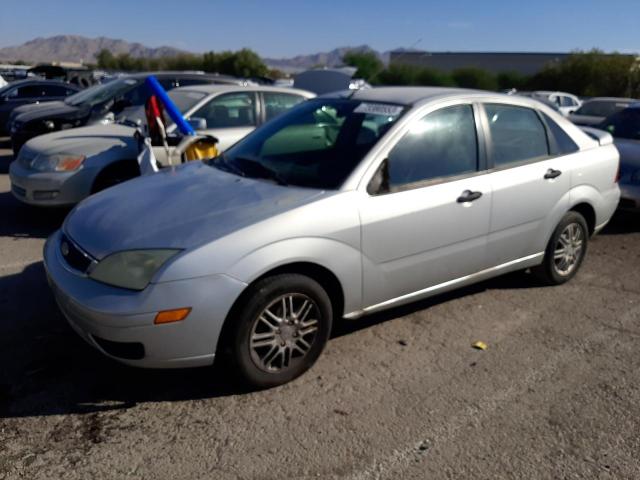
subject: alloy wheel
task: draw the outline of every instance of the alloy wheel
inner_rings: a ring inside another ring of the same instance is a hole
[[[570,223],[564,229],[557,240],[554,252],[554,267],[557,273],[562,276],[569,276],[580,262],[583,247],[584,239],[584,233],[582,227],[577,223]]]
[[[279,297],[273,301],[258,315],[253,324],[249,341],[249,346],[252,360],[257,367],[264,371],[271,373],[277,373],[287,370],[307,355],[315,342],[321,313],[317,305],[309,296],[299,293],[289,293]]]

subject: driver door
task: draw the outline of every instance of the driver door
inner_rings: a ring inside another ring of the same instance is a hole
[[[369,187],[369,193],[360,204],[362,231],[363,277],[364,284],[363,307],[374,307],[419,297],[447,283],[486,268],[486,245],[489,228],[492,191],[488,177],[484,172],[484,160],[478,142],[479,125],[472,104],[460,104],[436,110],[409,125],[405,134],[390,150]]]

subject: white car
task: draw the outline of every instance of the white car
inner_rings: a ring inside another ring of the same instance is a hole
[[[566,117],[577,110],[582,105],[582,101],[576,96],[569,93],[557,91],[535,91],[530,93],[531,98],[545,100],[558,106],[559,111]]]
[[[21,149],[17,159],[10,165],[10,175],[13,195],[24,203],[40,206],[67,206],[75,204],[91,194],[140,175],[138,162],[139,148],[138,142],[134,135],[138,126],[134,124],[97,125],[60,131],[36,137],[28,141]],[[262,87],[251,87],[232,85],[198,85],[174,89],[169,92],[169,96],[198,133],[215,136],[218,140],[218,150],[223,151],[261,125],[299,103],[315,96],[310,92],[288,88]],[[160,168],[168,163],[166,151],[162,147],[153,149]],[[168,136],[175,135],[176,126],[172,124],[167,127]]]
[[[4,86],[8,85],[8,83],[0,74],[0,88],[4,87]]]

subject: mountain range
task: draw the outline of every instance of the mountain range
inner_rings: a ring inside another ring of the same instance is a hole
[[[133,43],[118,39],[113,39],[104,37],[90,38],[74,35],[59,35],[52,37],[44,38],[40,37],[29,41],[19,46],[0,48],[0,62],[12,62],[21,61],[29,63],[56,62],[94,63],[98,52],[104,48],[115,54],[128,54],[134,57],[148,57],[155,58],[186,53],[190,53],[183,50],[167,46],[154,48],[145,46],[139,43]],[[268,66],[289,72],[295,72],[319,65],[331,67],[342,65],[342,58],[347,51],[354,50],[362,52],[374,52],[383,62],[388,63],[389,52],[379,52],[366,45],[362,45],[354,47],[341,47],[329,51],[306,55],[300,55],[290,58],[262,58]]]

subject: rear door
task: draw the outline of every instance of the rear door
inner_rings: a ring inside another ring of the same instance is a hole
[[[488,257],[493,266],[521,259],[543,252],[549,237],[558,220],[569,208],[569,192],[571,184],[571,174],[547,121],[552,121],[532,108],[506,104],[488,103],[483,105],[483,123],[486,129],[488,161],[491,172],[490,177],[493,199],[488,247]],[[572,147],[566,146],[566,152]]]
[[[489,226],[492,193],[488,177],[485,173],[483,151],[478,141],[477,113],[472,104],[464,103],[438,109],[411,123],[402,137],[388,152],[369,186],[369,195],[364,198],[360,206],[363,257],[364,305],[369,306],[419,297],[425,290],[482,270],[486,261],[486,242]]]

